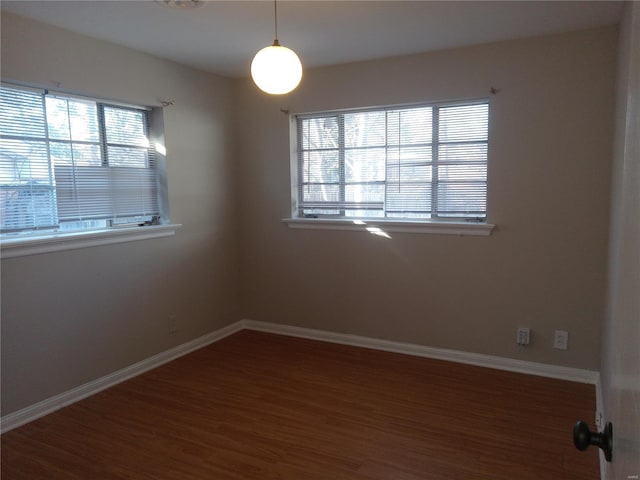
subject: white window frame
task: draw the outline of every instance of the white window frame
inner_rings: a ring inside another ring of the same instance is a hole
[[[471,105],[482,103],[489,105],[489,99],[483,98],[446,102],[435,102],[406,105],[393,105],[375,108],[366,108],[324,111],[308,114],[295,114],[290,116],[291,162],[291,188],[292,208],[291,217],[282,219],[289,228],[298,229],[363,231],[378,235],[387,236],[386,232],[421,233],[459,235],[486,236],[490,235],[496,225],[487,222],[487,214],[481,219],[468,218],[442,217],[434,216],[428,219],[401,218],[395,219],[383,217],[360,218],[336,216],[300,216],[299,196],[300,188],[299,179],[301,166],[299,144],[300,140],[299,121],[304,119],[371,111],[384,111],[398,109],[429,107],[441,107]],[[433,142],[434,147],[438,145],[437,138]],[[434,131],[437,130],[437,123],[434,123]]]
[[[48,93],[71,99],[77,99],[95,102],[101,105],[148,111],[147,119],[150,142],[154,145],[155,167],[157,174],[159,217],[155,225],[114,225],[104,228],[65,231],[52,229],[13,233],[0,234],[0,259],[8,258],[118,243],[172,236],[183,225],[170,223],[169,219],[168,196],[166,180],[166,161],[162,115],[162,109],[158,107],[147,107],[59,91],[51,92],[21,84],[3,82],[2,86],[7,88]]]

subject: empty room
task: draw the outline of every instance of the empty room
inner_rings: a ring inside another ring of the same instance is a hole
[[[626,480],[640,476],[640,1],[221,1],[189,0],[87,1],[1,1],[0,176],[1,476],[3,480],[63,479],[500,480]]]

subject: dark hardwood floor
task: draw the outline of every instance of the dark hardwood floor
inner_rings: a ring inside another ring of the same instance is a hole
[[[249,331],[246,330],[1,436],[2,479],[146,479],[325,480],[358,479],[381,480],[517,480],[538,479],[595,480],[599,477],[597,449],[579,453],[572,444],[571,428],[577,419],[589,421],[594,417],[595,395],[594,386],[415,357]]]

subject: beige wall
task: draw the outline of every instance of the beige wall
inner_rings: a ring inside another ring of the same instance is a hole
[[[242,317],[573,367],[599,369],[600,330],[604,307],[615,68],[617,31],[613,27],[580,32],[308,70],[299,89],[288,97],[277,98],[262,96],[248,79],[237,82],[238,127],[244,130],[238,153],[241,166]],[[289,122],[280,107],[298,113],[331,109],[488,96],[491,85],[500,90],[491,100],[488,218],[499,227],[489,238],[394,233],[391,240],[359,232],[291,230],[280,220],[290,215]],[[554,329],[570,331],[569,351],[551,349]],[[533,332],[532,344],[526,348],[515,345],[516,327],[529,325]]]
[[[2,415],[6,414],[99,377],[221,327],[239,318],[237,289],[235,228],[231,121],[232,115],[232,81],[123,48],[2,12],[2,77],[52,87],[58,81],[62,90],[141,104],[159,105],[160,100],[175,100],[175,105],[164,110],[171,222],[185,225],[173,237],[2,260]],[[168,334],[168,314],[176,314],[179,332]]]
[[[603,351],[601,367],[605,420],[614,422],[614,462],[607,465],[607,479],[632,479],[640,473],[640,351],[640,111],[640,3],[626,3],[621,26],[619,45],[614,155],[614,163],[609,270],[608,308],[603,331]]]

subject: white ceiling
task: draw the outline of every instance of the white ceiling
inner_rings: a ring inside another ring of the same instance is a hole
[[[328,65],[539,35],[582,29],[618,23],[623,2],[561,1],[298,1],[279,0],[278,5],[278,22],[280,43],[297,51],[305,67]],[[74,31],[133,48],[198,68],[230,77],[247,77],[254,52],[273,42],[273,3],[269,1],[209,1],[199,8],[188,10],[171,9],[152,0],[121,1],[2,1],[1,9]]]

